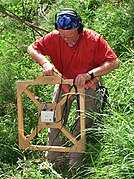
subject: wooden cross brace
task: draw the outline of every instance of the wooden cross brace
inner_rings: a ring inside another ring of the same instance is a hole
[[[64,96],[61,100],[61,101],[56,104],[54,104],[50,103],[46,105],[47,110],[51,109],[55,110],[56,116],[56,121],[51,123],[41,122],[41,120],[39,120],[37,128],[35,128],[31,134],[27,137],[24,134],[24,129],[23,108],[23,103],[22,94],[25,93],[35,104],[38,108],[38,115],[39,113],[40,115],[43,104],[35,98],[35,96],[28,88],[33,85],[54,84],[59,84],[61,83],[61,79],[58,75],[50,76],[43,76],[43,74],[38,76],[35,80],[29,81],[17,81],[16,85],[17,89],[17,95],[18,115],[18,130],[19,148],[21,149],[40,150],[62,152],[74,152],[83,153],[85,150],[86,137],[85,120],[85,92],[84,88],[78,88],[79,97],[80,105],[80,138],[78,139],[73,136],[66,128],[63,124],[62,117],[62,111],[61,109],[63,105],[64,105],[66,101],[67,95]],[[34,137],[35,137],[37,133],[39,133],[42,128],[56,128],[58,129],[71,141],[72,145],[71,147],[56,146],[52,146],[34,145],[31,142]],[[72,79],[62,80],[62,84],[68,84],[73,85],[73,81]],[[71,93],[75,93],[73,87]],[[73,95],[71,94],[70,93],[69,98]]]

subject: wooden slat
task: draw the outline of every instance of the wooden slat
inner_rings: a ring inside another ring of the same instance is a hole
[[[56,146],[46,146],[36,145],[32,145],[28,148],[26,149],[36,150],[40,150],[49,151],[58,152],[56,151],[61,152],[75,152],[73,148],[72,147],[68,147]],[[81,150],[77,150],[78,153],[83,153],[83,151]]]
[[[78,143],[75,137],[73,137],[73,135],[64,127],[62,127],[61,130],[65,135],[73,144],[77,144]]]
[[[23,107],[22,100],[22,96],[21,95],[17,98],[18,112],[18,132],[22,134],[23,135],[24,135],[24,131],[23,118]]]
[[[29,89],[25,89],[24,92],[38,107],[41,107],[42,105],[35,97],[35,96]]]

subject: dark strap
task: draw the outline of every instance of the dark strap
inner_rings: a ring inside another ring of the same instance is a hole
[[[68,92],[69,93],[74,87],[75,91],[75,94],[77,102],[79,114],[80,112],[80,107],[79,96],[77,86],[75,84],[75,79],[73,83],[73,84],[70,88]],[[69,96],[69,94],[67,94],[67,96],[64,109],[63,108],[63,113],[64,119],[63,120],[65,125],[67,122],[67,104]],[[64,116],[64,114],[65,114],[65,115]]]
[[[108,94],[108,89],[100,84],[99,85],[96,90],[96,91],[99,90],[103,92],[103,99],[101,107],[102,112],[104,108],[106,104],[107,103],[110,107],[110,104],[108,102],[109,92]]]

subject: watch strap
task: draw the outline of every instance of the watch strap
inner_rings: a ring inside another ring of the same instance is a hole
[[[95,78],[94,74],[92,73],[94,72],[89,72],[87,73],[91,76],[91,80]]]

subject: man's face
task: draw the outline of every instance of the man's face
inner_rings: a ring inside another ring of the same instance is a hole
[[[67,43],[72,43],[77,41],[78,39],[79,34],[78,33],[78,28],[73,29],[69,30],[58,29],[60,35],[63,40]]]

